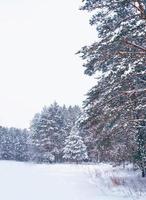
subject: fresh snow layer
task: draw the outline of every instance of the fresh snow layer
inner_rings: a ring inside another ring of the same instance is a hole
[[[107,165],[98,165],[100,166],[92,165],[70,165],[68,164],[44,165],[28,164],[13,162],[0,161],[0,199],[3,200],[130,200],[134,199],[124,194],[113,193],[108,191],[105,183],[104,185],[102,181],[101,175],[98,174],[98,170],[108,171],[111,167]],[[97,175],[94,177],[95,173]],[[140,198],[143,200],[144,198]]]
[[[97,190],[96,192],[96,187],[89,182],[87,174],[84,172],[86,171],[83,166],[67,165],[41,165],[29,164],[10,162],[0,161],[0,199],[3,200],[94,200],[98,199]]]

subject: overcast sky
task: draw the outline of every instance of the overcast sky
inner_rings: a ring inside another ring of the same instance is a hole
[[[30,121],[35,113],[40,111],[44,105],[50,105],[55,100],[60,104],[72,105],[77,104],[81,105],[86,93],[93,84],[93,80],[83,74],[82,60],[74,54],[83,46],[95,40],[96,36],[96,31],[89,25],[87,13],[77,10],[82,0],[63,0],[59,1],[45,0],[0,0],[0,125],[9,126],[13,126],[22,128],[29,127]]]

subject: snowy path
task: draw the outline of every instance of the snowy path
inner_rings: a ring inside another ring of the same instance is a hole
[[[64,200],[99,200],[97,193],[97,188],[89,181],[89,177],[87,173],[87,167],[82,166],[66,165],[34,165],[19,163],[8,162],[0,161],[0,199],[5,200]]]

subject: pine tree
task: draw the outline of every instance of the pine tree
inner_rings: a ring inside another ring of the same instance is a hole
[[[60,119],[60,115],[58,115],[59,110],[59,106],[55,103],[54,104],[47,108],[48,107],[44,107],[40,115],[38,114],[35,116],[31,124],[31,129],[32,135],[31,139],[32,143],[32,146],[34,146],[34,160],[38,161],[39,162],[51,162],[55,160],[56,159],[58,159],[54,157],[58,155],[56,154],[59,154],[59,149],[56,144],[58,140],[60,128],[58,122]]]
[[[39,162],[61,162],[64,160],[62,159],[63,153],[63,149],[66,137],[68,136],[70,131],[76,120],[80,112],[78,111],[81,110],[77,106],[68,108],[64,105],[63,107],[59,106],[56,102],[54,104],[48,107],[44,107],[44,108],[40,114],[39,113],[35,115],[33,120],[32,121],[30,129],[31,129],[31,143],[32,149],[31,147],[32,160]]]
[[[29,159],[29,149],[28,144],[29,132],[25,129],[23,130],[15,128],[10,128],[0,127],[0,159],[5,160],[11,160],[24,161],[28,161]]]
[[[90,21],[90,25],[95,25],[98,33],[98,41],[89,46],[83,47],[81,51],[77,52],[82,54],[82,58],[87,61],[84,65],[85,69],[85,74],[93,75],[100,71],[100,76],[97,85],[90,90],[87,96],[87,99],[84,104],[86,108],[85,110],[87,117],[84,123],[85,127],[92,131],[93,129],[97,142],[97,149],[100,153],[100,157],[115,161],[122,162],[126,160],[136,162],[144,172],[145,147],[146,141],[145,133],[146,109],[145,103],[146,95],[146,81],[145,77],[146,69],[145,65],[146,61],[146,41],[145,37],[146,31],[146,27],[145,2],[137,0],[111,0],[85,0],[84,5],[81,9],[89,11],[89,12],[94,10],[95,13]],[[136,155],[137,161],[135,158]]]
[[[64,152],[63,158],[67,161],[74,162],[78,163],[82,161],[86,161],[88,159],[87,150],[85,145],[83,141],[81,135],[80,137],[78,131],[76,127],[73,127],[71,132],[69,136],[68,136],[66,140],[65,145],[63,152]]]

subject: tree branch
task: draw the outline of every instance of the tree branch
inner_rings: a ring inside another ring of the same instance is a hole
[[[141,46],[134,43],[129,42],[126,38],[124,41],[124,42],[129,45],[141,50],[144,52],[146,52],[146,48]]]
[[[123,51],[119,51],[118,54],[122,55],[131,54],[143,54],[141,55],[146,54],[146,52],[134,52],[130,51],[132,52],[128,51],[130,52]]]

